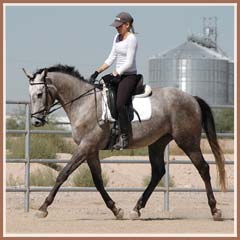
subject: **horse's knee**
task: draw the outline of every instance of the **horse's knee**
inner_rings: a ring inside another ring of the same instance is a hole
[[[161,177],[163,177],[166,172],[165,167],[163,168],[154,168],[152,171],[152,179],[156,180],[155,179],[158,181]]]

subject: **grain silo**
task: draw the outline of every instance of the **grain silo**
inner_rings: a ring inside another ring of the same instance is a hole
[[[204,24],[204,36],[200,37],[192,35],[188,37],[186,42],[171,50],[163,54],[149,58],[149,82],[152,87],[174,87],[179,88],[193,95],[199,96],[206,100],[210,105],[218,105],[233,104],[233,89],[234,85],[233,83],[234,65],[227,56],[217,45],[217,37],[216,26],[212,26],[211,24]]]

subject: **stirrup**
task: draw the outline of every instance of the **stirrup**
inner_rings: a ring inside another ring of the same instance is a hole
[[[121,134],[119,138],[119,140],[113,147],[114,150],[122,150],[128,148],[129,141],[128,140],[128,135],[126,134]]]

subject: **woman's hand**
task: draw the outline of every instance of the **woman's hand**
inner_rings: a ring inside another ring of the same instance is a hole
[[[119,74],[114,70],[112,74],[114,77],[118,76]]]
[[[98,70],[97,72],[96,70],[90,77],[90,78],[89,82],[93,84],[98,76],[99,74]]]

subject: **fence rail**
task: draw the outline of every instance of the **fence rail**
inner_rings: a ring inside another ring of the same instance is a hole
[[[25,105],[25,130],[17,130],[7,129],[6,134],[25,134],[25,159],[6,159],[7,163],[25,163],[25,183],[24,187],[7,187],[6,190],[8,192],[22,192],[25,194],[24,203],[24,209],[27,213],[29,210],[30,192],[49,192],[51,189],[51,187],[30,187],[30,163],[67,163],[69,160],[45,159],[30,159],[30,134],[71,134],[71,131],[63,130],[30,130],[30,109],[28,101],[14,101],[8,100],[5,104],[18,104]],[[164,192],[164,210],[169,212],[169,192],[205,192],[205,189],[193,188],[171,188],[169,185],[169,165],[174,164],[191,164],[191,161],[185,160],[178,160],[170,161],[169,158],[169,145],[166,149],[165,154],[166,173],[164,177],[164,187],[156,187],[155,192]],[[150,162],[144,159],[132,160],[119,159],[117,160],[101,160],[101,163],[107,164],[109,163],[132,164],[146,164]],[[58,191],[65,192],[93,192],[97,191],[95,187],[63,187]],[[143,192],[146,188],[112,188],[108,187],[105,189],[109,192]],[[222,138],[234,137],[234,134],[230,133],[218,133],[218,136]],[[233,106],[227,105],[222,106],[221,105],[210,106],[213,108],[233,108]],[[233,165],[235,161],[226,161],[226,164]],[[215,164],[215,161],[206,161],[210,164]],[[220,189],[213,189],[214,192],[220,192]],[[233,192],[235,189],[228,189],[227,192]],[[69,124],[68,122],[63,124]]]

